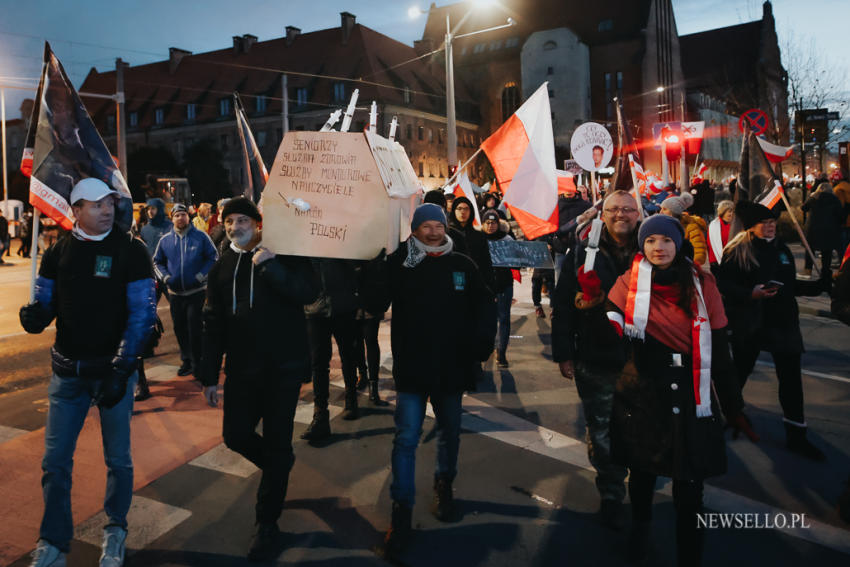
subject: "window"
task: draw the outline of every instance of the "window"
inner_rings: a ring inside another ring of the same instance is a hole
[[[116,118],[115,115],[108,115],[107,118],[107,132],[110,133],[116,132],[115,131]]]
[[[543,46],[543,50],[553,50],[557,48],[557,46],[556,42],[550,40],[550,41],[545,42]]]
[[[345,101],[345,84],[340,82],[336,82],[333,87],[333,98],[335,102],[341,102]]]
[[[419,126],[418,131],[418,139],[419,141],[423,141],[424,139],[424,128],[423,126]]]
[[[621,71],[617,71],[616,74],[616,86],[618,94],[621,94],[623,89],[623,74]]]
[[[186,116],[187,120],[192,121],[196,120],[197,110],[197,106],[194,102],[187,105]]]
[[[419,177],[424,177],[424,162],[419,162]]]
[[[164,123],[164,109],[162,108],[159,108],[155,109],[155,123],[156,125],[160,125]]]
[[[604,85],[605,98],[606,106],[606,119],[611,120],[613,117],[613,104],[612,100],[613,96],[612,87],[612,73],[604,73],[603,79]]]
[[[133,128],[138,126],[138,113],[136,112],[132,112],[130,113],[129,114],[129,127]]]
[[[412,135],[412,126],[411,124],[407,124],[406,129],[406,138],[409,140],[411,140],[413,136]]]
[[[265,95],[260,95],[256,97],[256,113],[265,113],[267,106],[267,99]]]
[[[446,132],[442,128],[438,130],[438,143],[442,145],[444,142],[444,133]]]
[[[480,53],[484,51],[486,47],[486,43],[479,43],[475,45],[473,49],[473,53]]]
[[[257,132],[257,143],[258,147],[264,147],[266,143],[267,134],[266,131],[261,131]]]
[[[427,132],[428,132],[428,141],[429,143],[433,143],[433,137],[434,139],[433,133],[433,129],[431,128],[429,128]]]
[[[299,107],[307,105],[308,100],[308,93],[307,88],[301,87],[296,89],[296,103]]]
[[[228,136],[227,134],[223,134],[220,136],[220,140],[222,149],[226,149],[228,146]]]
[[[410,104],[411,100],[411,95],[410,88],[406,86],[405,86],[403,90],[403,102],[406,104]]]
[[[231,114],[232,106],[232,102],[229,97],[220,99],[219,104],[219,108],[220,116],[228,116]]]
[[[598,32],[613,31],[613,19],[607,19],[599,22],[598,27]]]
[[[519,37],[510,37],[512,38],[508,38],[505,42],[505,47],[508,48],[515,47],[519,45]]]
[[[547,75],[553,75],[553,68],[552,66],[548,66],[547,69]]]
[[[502,112],[502,119],[504,123],[516,110],[519,106],[519,91],[515,82],[508,82],[503,89],[501,100]]]
[[[498,49],[502,47],[502,40],[498,39],[500,40],[495,40],[491,41],[489,46],[489,50],[493,51]]]
[[[465,55],[467,52],[467,46],[463,46],[460,53],[461,56]]]

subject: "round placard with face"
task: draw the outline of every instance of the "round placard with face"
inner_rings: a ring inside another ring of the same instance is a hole
[[[605,167],[610,163],[613,153],[613,141],[605,127],[597,123],[589,122],[583,124],[576,129],[571,139],[571,150],[573,158],[584,170],[596,172]]]

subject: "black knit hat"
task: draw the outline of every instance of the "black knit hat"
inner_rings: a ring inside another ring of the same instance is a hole
[[[224,206],[221,219],[224,220],[231,214],[242,214],[252,218],[258,222],[262,222],[262,217],[257,207],[250,199],[241,196],[229,200]]]
[[[744,229],[746,230],[765,220],[776,218],[772,210],[758,203],[747,201],[741,201],[735,204],[734,214],[741,222]]]

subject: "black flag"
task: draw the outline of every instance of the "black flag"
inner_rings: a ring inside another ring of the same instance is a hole
[[[115,220],[122,230],[129,230],[132,220],[132,199],[125,181],[59,61],[53,53],[48,43],[45,43],[43,72],[40,82],[39,96],[34,105],[30,128],[34,135],[29,202],[43,214],[49,217],[66,229],[72,229],[74,220],[69,200],[73,186],[83,178],[98,178],[120,194]]]
[[[640,169],[642,162],[638,148],[634,141],[628,122],[625,119],[621,101],[617,100],[616,108],[617,112],[618,128],[618,150],[616,170],[616,175],[613,187],[616,189],[628,190],[634,186],[629,156],[631,155],[633,163],[636,163]]]
[[[742,146],[739,173],[736,184],[735,201],[750,201],[759,202],[773,189],[777,181],[781,182],[774,171],[754,133],[749,131]]]
[[[234,92],[235,112],[239,137],[241,142],[243,169],[245,173],[243,192],[244,196],[252,200],[255,204],[259,202],[263,190],[268,179],[268,173],[249,125],[245,111],[238,94]]]

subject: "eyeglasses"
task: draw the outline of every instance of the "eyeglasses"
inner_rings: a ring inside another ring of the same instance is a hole
[[[465,205],[460,205],[455,208],[456,211],[470,211],[470,207],[469,207]]]
[[[637,212],[637,208],[625,207],[612,207],[604,210],[604,212],[610,213],[614,215],[621,213],[625,215],[629,215],[633,214]]]

